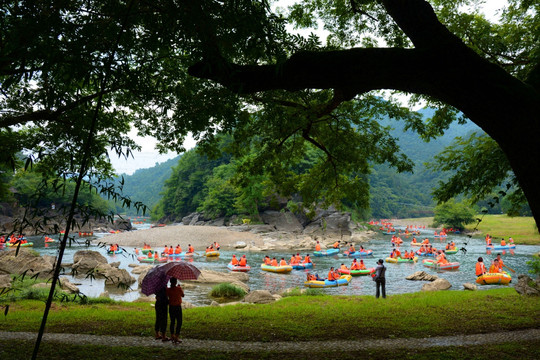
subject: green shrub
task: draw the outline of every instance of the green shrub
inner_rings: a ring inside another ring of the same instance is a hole
[[[50,290],[46,288],[33,288],[29,287],[31,288],[25,288],[21,290],[17,293],[17,292],[14,293],[17,299],[22,300],[39,300],[46,301],[47,298]]]
[[[295,287],[286,292],[282,294],[283,297],[300,296],[313,296],[324,295],[324,293],[321,289],[313,288],[308,288],[304,289],[297,287]]]
[[[531,268],[529,271],[529,273],[537,275],[540,275],[540,259],[534,259],[526,262]]]
[[[238,298],[242,297],[246,295],[246,291],[245,290],[234,285],[230,283],[222,283],[213,287],[210,293],[211,296],[219,298]]]

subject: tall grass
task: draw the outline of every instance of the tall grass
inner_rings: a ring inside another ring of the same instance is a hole
[[[246,291],[243,289],[230,283],[222,283],[215,286],[211,289],[210,294],[212,297],[221,298],[235,299],[240,298],[246,295]]]
[[[19,275],[14,275],[12,278],[11,288],[5,288],[0,290],[0,304],[7,304],[24,300],[37,300],[45,302],[48,297],[50,289],[50,283],[38,278],[23,277]],[[62,290],[59,284],[57,284],[54,299],[60,302],[73,302],[81,304],[118,304],[119,302],[112,299],[103,297],[95,298],[86,297],[84,294],[70,294]],[[40,284],[46,284],[49,286],[43,287],[34,287]]]

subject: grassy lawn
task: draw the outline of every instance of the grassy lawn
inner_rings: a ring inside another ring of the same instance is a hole
[[[482,238],[485,234],[489,234],[498,241],[503,237],[507,240],[511,236],[517,244],[524,244],[535,245],[540,244],[540,235],[536,227],[533,217],[510,217],[502,214],[500,215],[476,215],[483,220],[479,224],[475,223],[466,226],[466,230],[471,231],[476,228]],[[430,226],[433,222],[433,217],[401,219],[397,220],[401,224],[423,225]]]
[[[522,297],[512,288],[471,292],[449,291],[395,295],[383,300],[368,296],[293,296],[271,304],[261,305],[243,305],[223,307],[203,307],[184,310],[182,336],[187,338],[250,341],[302,341],[318,339],[373,339],[418,337],[477,333],[534,328],[540,326],[540,301],[536,298]],[[74,303],[55,303],[50,312],[47,325],[47,332],[62,333],[85,333],[101,335],[111,335],[152,336],[155,317],[153,307],[147,303],[127,303],[82,305]],[[8,314],[0,318],[0,331],[27,331],[36,332],[39,327],[44,307],[43,301],[25,300],[11,303]]]
[[[511,237],[519,244],[540,244],[540,235],[532,217],[509,217],[505,215],[485,215],[478,226],[478,230],[483,234],[481,235],[489,234],[494,238],[499,240],[503,238],[507,239]],[[475,228],[475,223],[467,226],[467,230],[471,230]]]

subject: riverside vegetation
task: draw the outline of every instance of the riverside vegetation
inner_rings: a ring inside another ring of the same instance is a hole
[[[482,237],[489,233],[496,241],[502,238],[508,239],[511,236],[517,244],[532,245],[540,244],[540,236],[533,217],[529,216],[511,217],[502,214],[498,215],[492,214],[486,215],[477,215],[476,217],[482,220],[479,224],[475,223],[464,226],[466,231],[475,231]],[[430,226],[433,222],[433,217],[425,217],[421,218],[399,219],[399,224],[405,225],[410,224],[414,224]]]

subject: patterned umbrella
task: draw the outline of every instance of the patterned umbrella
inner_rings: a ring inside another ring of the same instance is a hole
[[[179,280],[196,280],[199,276],[201,274],[200,270],[193,265],[186,262],[182,261],[180,262],[172,263],[173,265],[168,269],[166,273],[169,277],[173,277]]]
[[[182,280],[196,280],[200,274],[200,270],[193,265],[183,261],[178,262],[171,262],[156,267],[149,271],[143,280],[141,286],[141,292],[147,296],[155,293],[167,286],[168,281],[172,277]]]

